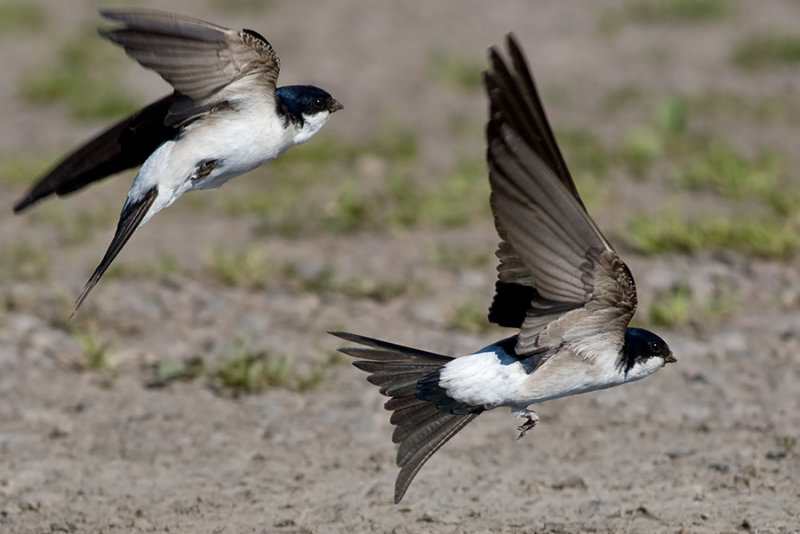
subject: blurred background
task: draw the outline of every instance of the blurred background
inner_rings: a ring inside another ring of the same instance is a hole
[[[800,4],[795,1],[662,0],[569,2],[452,0],[395,2],[278,0],[114,1],[0,0],[0,182],[4,189],[0,228],[0,526],[9,532],[74,531],[260,531],[269,532],[408,531],[447,532],[670,531],[787,531],[800,523],[797,438],[800,325],[800,185],[795,170],[800,162]],[[559,143],[589,211],[630,266],[640,290],[635,324],[655,329],[671,344],[679,362],[642,383],[542,406],[540,426],[520,443],[511,439],[516,422],[505,413],[485,416],[426,465],[402,508],[390,505],[394,454],[380,397],[335,349],[339,343],[324,332],[344,329],[448,354],[466,354],[514,332],[490,325],[485,317],[494,289],[496,238],[488,202],[483,130],[487,109],[481,81],[489,46],[501,45],[512,30],[525,50]],[[171,91],[169,85],[99,36],[97,8],[122,5],[160,8],[263,34],[281,57],[280,85],[312,83],[326,89],[345,105],[312,140],[214,192],[191,192],[139,230],[73,320],[67,320],[75,298],[109,243],[134,170],[14,216],[11,207],[28,186],[77,145],[125,115]]]

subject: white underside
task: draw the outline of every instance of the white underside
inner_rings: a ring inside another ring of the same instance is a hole
[[[284,119],[275,114],[274,105],[271,101],[245,106],[240,103],[238,111],[218,113],[187,127],[177,140],[165,142],[145,161],[134,180],[126,202],[136,201],[154,186],[158,187],[158,195],[140,225],[148,221],[154,214],[170,205],[185,192],[194,189],[215,189],[234,177],[251,170],[273,159],[289,148],[307,140],[322,127],[330,115],[327,111],[308,118],[301,130],[291,123],[284,126]],[[192,179],[200,162],[216,159],[217,165],[207,176],[197,179]]]
[[[597,354],[588,359],[568,351],[562,351],[550,358],[528,375],[522,362],[509,355],[499,345],[492,345],[474,354],[457,358],[447,364],[440,373],[439,385],[447,390],[449,396],[456,400],[483,407],[509,406],[514,410],[536,403],[565,396],[601,389],[644,378],[662,366],[663,358],[652,358],[630,370],[627,375],[618,366],[619,357],[617,353]]]

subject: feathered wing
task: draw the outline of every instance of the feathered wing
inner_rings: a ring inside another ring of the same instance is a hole
[[[101,16],[123,24],[120,28],[101,30],[102,35],[125,49],[126,53],[145,67],[156,71],[182,96],[173,103],[167,124],[178,123],[210,110],[227,99],[226,87],[245,78],[261,96],[273,95],[279,72],[279,59],[271,45],[263,36],[252,30],[233,30],[197,19],[167,12],[146,9],[101,9]],[[240,85],[233,92],[240,94],[247,89]]]
[[[369,374],[368,381],[379,387],[382,394],[391,398],[384,405],[386,409],[392,411],[390,422],[394,425],[393,442],[400,444],[397,455],[397,465],[401,468],[395,483],[394,503],[400,502],[412,481],[425,462],[451,438],[483,411],[476,407],[469,413],[454,413],[440,409],[434,401],[421,399],[416,395],[421,382],[431,375],[432,382],[438,382],[438,371],[453,358],[344,332],[330,332],[335,336],[366,347],[347,347],[339,351],[359,359],[353,365]],[[431,384],[432,388],[436,388],[436,384]]]
[[[513,68],[509,69],[496,48],[490,52],[492,66],[485,76],[490,105],[490,118],[487,127],[487,154],[491,191],[491,204],[501,242],[497,252],[499,260],[497,289],[489,318],[500,325],[521,327],[516,350],[522,356],[567,343],[575,343],[576,350],[590,355],[592,347],[612,342],[622,347],[625,329],[636,308],[636,288],[630,272],[586,212],[550,128],[532,78],[517,43],[509,35],[508,42]]]
[[[165,125],[165,118],[174,100],[174,95],[168,95],[118,122],[73,152],[56,165],[52,170],[33,185],[14,207],[16,213],[53,194],[61,196],[74,192],[94,182],[127,169],[141,165],[159,145],[175,136],[178,128]]]
[[[109,9],[100,11],[104,17],[122,23],[122,27],[100,31],[102,35],[125,48],[126,52],[144,66],[157,72],[174,87],[175,92],[153,103],[112,126],[68,156],[32,186],[13,208],[17,213],[51,194],[66,195],[113,174],[142,164],[160,144],[175,137],[186,122],[227,105],[228,93],[247,94],[247,87],[237,87],[228,92],[225,87],[244,78],[252,81],[252,89],[263,98],[272,98],[279,73],[279,59],[268,41],[256,32],[249,30],[235,31],[197,19],[155,10]]]
[[[509,54],[513,70],[508,67],[497,49],[490,49],[490,68],[485,77],[486,90],[489,97],[490,111],[490,120],[495,119],[506,122],[517,132],[561,181],[583,208],[583,204],[555,139],[544,109],[533,77],[528,68],[522,51],[512,36],[508,40]]]

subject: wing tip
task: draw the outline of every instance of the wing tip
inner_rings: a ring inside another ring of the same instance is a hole
[[[16,202],[13,208],[14,215],[20,213],[40,199],[31,194],[28,194]]]

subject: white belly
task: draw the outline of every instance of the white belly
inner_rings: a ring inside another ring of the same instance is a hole
[[[505,406],[520,407],[556,398],[618,385],[625,381],[625,377],[617,367],[617,355],[599,355],[589,360],[569,352],[562,352],[550,358],[529,374],[523,363],[505,352],[500,346],[492,345],[475,354],[457,358],[445,365],[441,372],[439,385],[447,390],[449,396],[456,400],[482,406]]]

